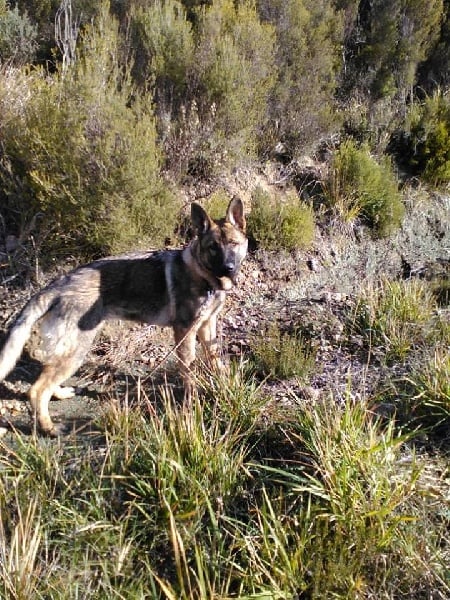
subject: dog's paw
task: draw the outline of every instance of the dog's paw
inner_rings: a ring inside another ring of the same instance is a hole
[[[50,437],[55,438],[67,435],[69,432],[69,428],[66,424],[62,423],[53,423],[52,421],[51,427],[43,429],[41,426],[41,432],[46,436]]]
[[[59,400],[64,400],[72,398],[75,396],[75,388],[74,388],[70,386],[59,386],[54,390],[53,395],[53,397]]]

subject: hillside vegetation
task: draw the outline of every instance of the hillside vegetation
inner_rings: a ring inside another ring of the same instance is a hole
[[[402,214],[396,171],[440,187],[450,182],[449,14],[449,3],[442,0],[364,3],[353,0],[188,1],[162,0],[101,3],[78,0],[19,2],[17,6],[1,0],[0,5],[0,199],[5,230],[23,239],[33,232],[36,245],[91,255],[146,244],[159,245],[172,236],[180,219],[181,202],[178,190],[193,182],[211,182],[233,168],[281,160],[300,181],[306,158],[332,167],[325,197],[348,216],[360,218],[383,234],[400,225]]]
[[[93,257],[137,248],[177,245],[186,240],[188,204],[197,199],[213,217],[221,217],[233,193],[244,198],[251,250],[221,318],[219,333],[229,371],[211,373],[200,363],[196,372],[197,390],[189,407],[182,403],[170,332],[151,327],[108,324],[74,381],[76,399],[51,404],[51,412],[73,426],[72,434],[55,441],[35,434],[24,395],[39,367],[26,355],[0,388],[0,598],[7,600],[51,599],[284,600],[447,600],[450,596],[450,46],[450,0],[110,0],[23,0],[16,3],[0,0],[0,300],[2,337],[26,300],[54,275]]]

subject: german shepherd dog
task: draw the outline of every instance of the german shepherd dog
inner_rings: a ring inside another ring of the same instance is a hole
[[[35,421],[43,433],[53,436],[59,436],[65,428],[52,422],[48,410],[49,398],[65,399],[72,397],[75,393],[73,388],[60,386],[80,367],[96,336],[106,319],[123,319],[173,328],[177,355],[180,362],[186,399],[191,397],[193,382],[190,372],[195,356],[196,337],[198,337],[211,367],[220,369],[221,365],[216,334],[216,319],[225,302],[226,292],[232,288],[247,250],[246,226],[242,201],[236,196],[230,201],[225,218],[213,221],[201,206],[195,203],[191,204],[191,220],[197,235],[186,248],[139,253],[105,258],[77,268],[51,283],[28,302],[14,324],[0,353],[0,382],[11,371],[19,358],[25,344],[37,326],[40,343],[40,358],[43,367],[40,375],[28,392]]]

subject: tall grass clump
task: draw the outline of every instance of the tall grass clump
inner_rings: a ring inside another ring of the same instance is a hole
[[[237,581],[238,573],[232,562],[232,542],[221,522],[239,494],[245,478],[244,460],[247,453],[248,432],[238,418],[226,419],[231,409],[229,403],[223,411],[219,401],[212,400],[211,410],[204,411],[197,399],[187,406],[177,403],[169,390],[163,388],[159,406],[145,405],[145,397],[141,398],[144,410],[130,409],[126,401],[112,404],[98,423],[103,435],[92,444],[86,439],[70,440],[59,447],[40,439],[22,440],[18,435],[14,451],[2,447],[0,497],[0,567],[1,573],[0,594],[4,599],[37,597],[66,598],[88,597],[109,598],[131,597],[180,598],[211,597],[230,594],[230,581]]]
[[[63,245],[81,247],[89,253],[117,251],[150,243],[161,245],[172,232],[179,206],[161,176],[161,156],[157,143],[156,124],[150,97],[138,94],[132,84],[128,65],[120,63],[118,24],[108,13],[106,4],[94,24],[86,30],[79,45],[76,62],[52,75],[38,69],[27,78],[27,91],[14,101],[6,87],[0,91],[3,155],[0,167],[0,180],[5,190],[7,211],[19,229],[35,219],[42,236],[47,235],[49,245],[54,248]]]
[[[423,427],[432,426],[450,425],[450,356],[447,345],[437,345],[432,356],[424,360],[422,364],[415,367],[410,375],[406,378],[407,384],[403,399],[408,408],[408,413],[415,423],[419,422]]]
[[[217,372],[212,372],[205,368],[198,377],[198,381],[203,404],[203,412],[216,422],[222,424],[224,435],[229,428],[236,432],[240,432],[244,439],[252,433],[257,426],[259,418],[267,401],[267,397],[263,390],[263,386],[255,376],[255,371],[253,363],[231,361],[230,365]]]
[[[247,218],[248,233],[258,243],[259,247],[269,250],[277,250],[282,249],[291,250],[308,248],[312,244],[315,233],[315,220],[312,206],[300,200],[295,192],[291,192],[285,195],[270,194],[258,187],[254,192],[252,198],[251,210]]]
[[[306,382],[314,369],[315,361],[315,354],[310,344],[299,334],[295,332],[294,333],[282,332],[275,322],[267,328],[262,334],[255,336],[251,342],[251,348],[257,368],[266,376],[278,377],[282,379],[295,376]]]
[[[411,350],[426,341],[429,331],[432,317],[435,306],[435,300],[427,282],[417,279],[394,281],[383,279],[377,284],[371,284],[367,285],[358,299],[356,305],[353,326],[363,337],[369,350],[374,347],[382,350],[387,360],[404,360]]]
[[[406,448],[407,439],[396,434],[392,423],[383,426],[371,413],[365,403],[354,403],[346,399],[340,407],[334,401],[307,407],[288,434],[291,441],[296,439],[298,458],[284,467],[255,465],[256,471],[268,473],[261,500],[255,511],[252,535],[248,535],[246,548],[252,561],[255,578],[265,582],[273,597],[289,597],[300,592],[311,598],[342,598],[395,597],[399,592],[411,597],[429,592],[437,585],[441,587],[445,566],[444,554],[429,568],[435,550],[422,545],[422,541],[428,537],[434,549],[442,542],[443,527],[420,523],[422,507],[416,504],[416,491],[419,486],[421,468]]]
[[[342,219],[347,222],[360,218],[376,231],[379,236],[387,236],[401,225],[404,213],[404,207],[398,187],[398,183],[389,158],[384,157],[378,161],[371,155],[367,146],[358,147],[352,140],[347,140],[342,144],[333,157],[326,186],[328,200],[333,211]]]

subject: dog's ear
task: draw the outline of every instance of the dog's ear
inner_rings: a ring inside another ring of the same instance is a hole
[[[226,216],[226,220],[230,223],[235,227],[239,229],[244,233],[246,229],[246,222],[244,214],[244,209],[243,204],[240,198],[235,195],[230,202],[227,211]]]
[[[210,218],[204,209],[200,205],[196,203],[191,203],[191,217],[193,225],[198,235],[202,235],[206,233],[210,228],[212,223]]]

